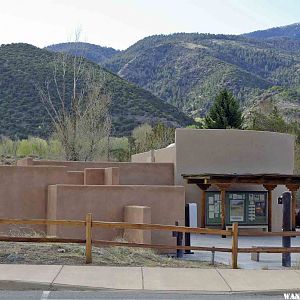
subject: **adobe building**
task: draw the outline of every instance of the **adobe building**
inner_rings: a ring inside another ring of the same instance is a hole
[[[39,160],[27,158],[18,161],[16,166],[0,166],[0,218],[43,219],[63,219],[84,220],[86,213],[92,212],[94,220],[115,222],[146,223],[173,225],[177,222],[181,225],[185,225],[185,203],[197,203],[198,215],[198,227],[227,227],[238,221],[240,226],[261,228],[271,230],[281,230],[282,207],[277,202],[277,197],[289,188],[293,194],[293,211],[295,211],[295,193],[300,185],[300,176],[293,175],[294,161],[294,137],[287,134],[265,132],[233,130],[209,130],[177,129],[175,143],[166,148],[134,155],[131,162],[82,162]],[[108,240],[124,237],[129,241],[140,243],[149,243],[174,245],[177,241],[170,232],[106,229],[94,228],[93,239]],[[56,225],[46,226],[32,226],[34,230],[45,232],[49,236],[72,238],[84,238],[84,228],[66,227]],[[8,225],[0,225],[1,232],[8,232],[12,227]]]
[[[139,223],[152,223],[174,225],[177,220],[180,225],[184,225],[184,209],[185,201],[184,188],[180,186],[174,186],[174,165],[169,163],[146,163],[88,162],[81,162],[38,160],[26,158],[17,162],[17,166],[0,166],[0,218],[37,219],[58,219],[85,220],[86,213],[92,213],[93,219],[99,221]],[[92,238],[100,240],[112,240],[123,237],[132,242],[176,245],[176,240],[170,232],[126,230],[94,228]],[[30,226],[37,231],[43,231],[49,236],[72,238],[84,238],[86,229],[79,227],[69,227],[53,225],[47,227],[40,224],[40,226]],[[8,232],[13,227],[8,225],[0,225],[1,232]]]
[[[284,191],[291,190],[293,195],[293,210],[295,215],[296,208],[296,198],[295,194],[300,185],[300,176],[293,176],[294,164],[294,136],[288,134],[260,131],[211,129],[176,129],[175,143],[165,148],[138,154],[132,156],[132,162],[151,162],[160,163],[165,162],[174,163],[174,172],[175,184],[185,186],[186,203],[197,203],[198,227],[228,227],[234,222],[239,222],[240,227],[262,228],[275,231],[281,230],[282,214],[282,205],[277,203],[277,199]],[[293,215],[293,225],[295,228],[295,217]]]

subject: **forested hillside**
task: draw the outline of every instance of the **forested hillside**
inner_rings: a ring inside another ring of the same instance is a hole
[[[170,35],[160,35],[148,37],[138,42],[126,50],[115,55],[104,63],[104,66],[124,78],[150,91],[157,96],[181,109],[192,116],[203,116],[212,102],[216,94],[223,88],[229,88],[244,106],[248,106],[267,90],[275,86],[291,89],[297,88],[300,84],[300,41],[288,39],[280,40],[259,40],[249,39],[242,36],[219,35],[186,33],[178,33]]]
[[[55,52],[65,52],[74,55],[79,54],[85,57],[89,60],[98,64],[102,63],[116,54],[121,52],[110,47],[103,47],[98,45],[82,42],[70,42],[68,43],[61,43],[48,46],[44,49]]]
[[[279,107],[286,117],[292,120],[300,118],[300,54],[299,23],[287,26],[237,36],[190,33],[179,33],[168,35],[158,35],[145,38],[123,51],[108,48],[86,43],[63,43],[47,47],[48,51],[24,44],[4,45],[0,47],[0,134],[24,136],[31,135],[45,136],[49,134],[49,120],[32,82],[43,85],[46,79],[52,76],[51,64],[57,52],[66,52],[73,54],[80,48],[81,53],[94,64],[98,72],[105,74],[108,79],[107,86],[112,95],[113,102],[111,108],[115,135],[128,135],[135,126],[144,122],[155,123],[161,121],[172,126],[185,126],[193,121],[185,115],[192,117],[203,117],[219,91],[224,88],[230,90],[239,101],[246,114],[254,109],[267,107],[270,103]]]
[[[264,39],[283,38],[300,39],[300,23],[296,23],[289,25],[280,27],[276,27],[264,30],[261,30],[245,34],[244,35],[244,36],[257,39]]]
[[[44,86],[47,80],[53,80],[53,70],[52,65],[54,58],[57,54],[26,44],[10,44],[0,46],[0,134],[5,136],[22,138],[30,135],[43,137],[47,137],[51,132],[50,121],[37,92],[35,85]],[[149,92],[142,89],[95,64],[91,63],[96,72],[105,76],[106,80],[106,86],[112,97],[111,112],[113,119],[113,134],[117,136],[129,135],[132,129],[138,125],[147,122],[152,123],[163,122],[171,126],[185,126],[193,121],[174,107],[162,101]],[[71,73],[66,76],[71,80]]]

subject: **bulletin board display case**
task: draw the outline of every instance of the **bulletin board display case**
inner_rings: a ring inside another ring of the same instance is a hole
[[[237,222],[242,225],[268,225],[267,206],[267,192],[255,191],[240,191],[238,192],[227,192],[226,195],[225,207],[226,217],[225,221],[226,225],[230,225],[234,222]],[[221,225],[221,203],[220,192],[206,192],[206,225]]]

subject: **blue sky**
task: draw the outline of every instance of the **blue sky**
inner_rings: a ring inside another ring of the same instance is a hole
[[[237,34],[300,22],[300,0],[25,0],[0,0],[0,43],[25,42],[41,47],[51,44],[72,40],[72,33],[79,27],[82,32],[81,37],[83,41],[120,49],[124,49],[140,39],[147,36],[160,33],[167,34],[177,32],[192,32]]]

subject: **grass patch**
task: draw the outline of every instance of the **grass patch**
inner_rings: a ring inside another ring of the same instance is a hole
[[[0,242],[0,263],[7,264],[12,264],[16,263],[23,264],[46,264],[50,265],[54,264],[75,265],[85,265],[85,246],[76,244],[66,244],[46,243]],[[173,267],[206,268],[211,268],[218,267],[225,268],[229,266],[220,264],[216,264],[213,266],[208,262],[196,260],[190,260],[178,259],[168,255],[162,255],[151,249],[135,248],[120,246],[114,247],[93,247],[92,251],[93,257],[93,261],[92,265],[107,266],[133,266],[137,267],[141,266],[146,267]]]
[[[4,242],[0,242],[0,263],[7,264],[45,264],[50,265],[54,264],[75,265],[85,265],[85,246],[77,244],[46,243]],[[229,266],[217,263],[213,267],[209,262],[197,260],[193,260],[177,259],[170,255],[163,255],[152,249],[137,248],[133,248],[121,246],[115,246],[113,247],[93,247],[92,251],[93,257],[93,261],[92,265],[107,266],[164,267],[212,268],[216,267],[221,268],[228,268]],[[17,228],[10,231],[10,236],[28,236],[34,237],[45,236],[43,234],[27,228]]]

